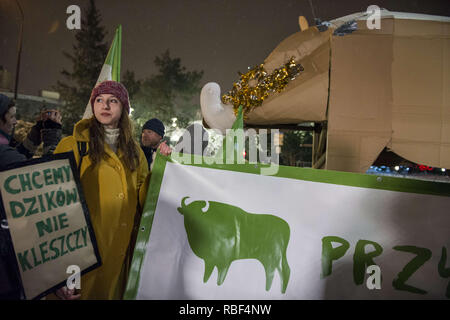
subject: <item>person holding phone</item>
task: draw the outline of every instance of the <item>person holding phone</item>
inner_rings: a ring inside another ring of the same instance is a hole
[[[61,119],[60,113],[56,110],[49,111],[44,117],[41,113],[36,124],[32,127],[24,141],[16,146],[13,139],[14,129],[17,123],[16,116],[17,109],[14,101],[5,95],[0,94],[0,168],[4,168],[12,164],[24,161],[32,157],[40,144],[44,141],[44,154],[51,154],[60,140],[62,132]],[[15,254],[12,249],[12,244],[8,235],[8,224],[6,219],[0,222],[0,300],[18,300],[23,298],[21,293],[20,276],[15,268]]]
[[[62,135],[62,118],[59,110],[53,110],[45,111],[45,115],[41,113],[36,122],[28,133],[24,141],[18,144],[14,139],[14,129],[17,123],[16,115],[17,109],[14,100],[0,93],[0,166],[7,166],[7,165],[32,158],[40,144],[43,142],[43,155],[52,154],[60,140]]]

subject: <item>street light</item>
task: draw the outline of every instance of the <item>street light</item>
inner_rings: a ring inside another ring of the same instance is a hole
[[[16,75],[15,82],[14,97],[15,101],[17,98],[18,86],[20,67],[20,60],[22,48],[22,42],[23,28],[24,16],[22,8],[18,0],[15,0],[20,12],[21,21],[20,22],[20,30],[18,44],[18,54],[17,58]]]

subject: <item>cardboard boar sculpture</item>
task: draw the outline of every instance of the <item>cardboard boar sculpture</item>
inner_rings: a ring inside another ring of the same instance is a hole
[[[271,126],[311,122],[327,124],[325,162],[322,167],[326,169],[353,172],[365,172],[385,147],[410,161],[435,167],[450,168],[450,18],[437,16],[392,12],[381,10],[379,29],[369,29],[368,14],[359,13],[332,20],[328,26],[306,27],[282,41],[264,61],[264,66],[268,74],[283,65],[292,57],[305,69],[279,93],[274,93],[264,100],[262,104],[248,112],[245,122],[246,126]],[[230,128],[235,118],[232,105],[222,103],[220,88],[216,83],[207,83],[201,91],[201,106],[204,122],[211,128],[223,130]],[[336,32],[340,26],[346,25],[355,20],[356,30],[343,35]]]

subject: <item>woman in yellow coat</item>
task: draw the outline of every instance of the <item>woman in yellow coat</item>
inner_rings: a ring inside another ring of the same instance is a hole
[[[125,288],[127,273],[127,256],[136,213],[142,208],[146,193],[146,178],[148,174],[148,167],[144,153],[133,139],[131,122],[128,115],[129,109],[128,92],[122,84],[114,81],[105,81],[95,87],[91,95],[91,105],[94,116],[89,119],[83,119],[75,125],[73,135],[62,139],[54,153],[73,151],[78,164],[80,160],[78,148],[78,142],[85,142],[87,146],[87,155],[82,158],[80,173],[83,191],[88,207],[102,262],[102,266],[88,273],[81,278],[81,299],[121,299]],[[78,298],[66,289],[60,290],[56,294],[64,299]]]

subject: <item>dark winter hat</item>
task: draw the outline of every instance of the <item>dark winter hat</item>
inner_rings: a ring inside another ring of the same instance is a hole
[[[155,118],[148,120],[144,125],[142,129],[142,130],[146,129],[151,130],[155,132],[162,137],[164,137],[165,132],[165,128],[163,123],[158,119],[156,118]]]
[[[0,94],[0,116],[7,112],[7,110],[11,107],[9,106],[13,106],[14,104],[13,100],[12,100],[8,97],[6,95]]]
[[[98,95],[105,94],[111,94],[120,100],[123,106],[129,115],[130,110],[129,101],[129,97],[127,89],[119,82],[107,80],[100,83],[94,88],[91,94],[91,98],[90,100],[92,109],[93,108],[95,99]]]

